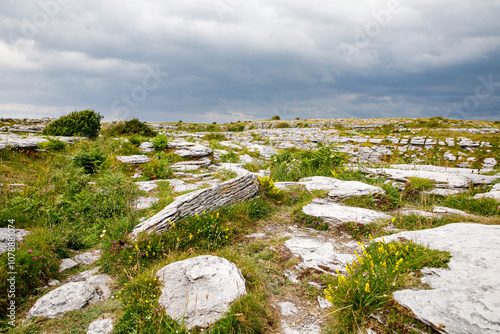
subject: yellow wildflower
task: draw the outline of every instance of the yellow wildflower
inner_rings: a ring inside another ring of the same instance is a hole
[[[370,287],[369,283],[366,283],[365,288],[365,292],[370,293]]]

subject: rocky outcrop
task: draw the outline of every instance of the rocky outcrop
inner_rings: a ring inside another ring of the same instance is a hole
[[[171,165],[170,168],[175,171],[192,171],[200,169],[202,167],[206,167],[210,165],[212,161],[208,158],[205,157],[199,160],[179,162]]]
[[[142,155],[133,155],[129,156],[117,156],[116,159],[124,163],[133,164],[141,164],[150,162],[150,158],[148,156]]]
[[[113,329],[114,329],[113,320],[112,318],[107,318],[105,319],[99,319],[92,322],[89,326],[86,334],[108,334],[112,333]]]
[[[173,153],[182,157],[187,157],[191,158],[202,157],[212,154],[213,150],[212,149],[196,143],[188,142],[173,142],[169,144],[169,148],[174,148],[177,150]]]
[[[192,216],[207,211],[215,210],[223,206],[234,204],[238,202],[247,200],[255,196],[259,190],[257,183],[257,177],[251,174],[247,174],[233,179],[212,187],[195,191],[184,195],[179,196],[170,204],[157,214],[136,226],[131,234],[135,235],[140,232],[147,231],[156,231],[158,232],[168,230],[170,223],[186,217]]]
[[[54,318],[69,311],[78,310],[89,304],[98,302],[108,298],[110,295],[110,291],[108,284],[112,279],[108,276],[103,274],[90,277],[84,281],[74,282],[68,283],[61,286],[41,297],[29,311],[27,315],[27,319],[34,317],[41,317]]]
[[[436,328],[442,333],[464,334],[469,333],[480,333],[491,334],[500,332],[500,280],[500,267],[498,263],[498,254],[500,254],[500,226],[462,223],[451,224],[427,230],[403,232],[384,237],[385,243],[402,238],[408,239],[431,248],[450,252],[452,256],[447,268],[428,268],[421,271],[424,275],[422,281],[430,286],[432,290],[406,290],[394,292],[394,297],[400,304],[408,308],[420,319]]]
[[[356,207],[351,207],[339,204],[323,199],[315,199],[310,203],[302,208],[303,212],[311,216],[323,218],[327,222],[332,224],[352,222],[366,224],[381,219],[388,219],[392,218],[391,216],[372,210]]]
[[[220,319],[229,309],[230,304],[238,298],[246,293],[245,280],[236,265],[223,258],[208,255],[204,255],[173,263],[159,270],[155,275],[162,283],[161,295],[159,299],[159,304],[164,306],[168,315],[174,319],[185,324],[188,329],[195,327],[205,327]]]

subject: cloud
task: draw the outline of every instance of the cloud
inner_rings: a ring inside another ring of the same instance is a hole
[[[268,118],[278,111],[288,118],[329,117],[408,117],[440,116],[474,92],[479,76],[493,75],[494,81],[500,81],[500,66],[496,60],[500,54],[499,20],[500,3],[494,1],[479,3],[468,0],[458,3],[447,0],[333,2],[325,0],[306,2],[296,0],[242,1],[238,0],[184,1],[135,0],[126,2],[120,1],[23,0],[10,1],[0,18],[0,74],[0,116],[34,115],[39,117],[64,111],[92,108],[104,115],[105,120],[136,117],[151,121],[190,121],[217,122]],[[500,88],[486,101],[482,101],[469,117],[478,119],[498,119]],[[152,90],[143,85],[150,68],[170,73]],[[340,46],[350,46],[348,54]]]

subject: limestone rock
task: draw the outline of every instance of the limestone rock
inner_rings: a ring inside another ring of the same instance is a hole
[[[146,153],[151,152],[155,152],[154,147],[152,142],[142,142],[139,147],[141,151],[142,152]]]
[[[135,182],[135,183],[138,187],[138,189],[142,191],[149,192],[157,188],[159,186],[156,184],[156,180],[154,181],[145,181]]]
[[[85,252],[77,255],[72,258],[72,259],[80,264],[84,265],[88,265],[91,264],[100,259],[102,252],[101,250],[92,250],[94,251]]]
[[[355,181],[345,181],[333,178],[327,177],[314,176],[301,179],[300,182],[305,185],[306,189],[310,191],[315,190],[330,190],[328,197],[337,200],[355,196],[385,194],[385,192],[382,188]]]
[[[273,148],[269,146],[257,144],[251,144],[253,143],[249,144],[248,143],[247,147],[250,151],[254,151],[252,152],[258,151],[262,157],[266,159],[270,159],[271,156],[278,153],[277,152],[274,148]]]
[[[485,159],[484,159],[482,167],[484,168],[482,169],[494,169],[497,164],[497,160],[494,158],[487,158]]]
[[[335,273],[337,269],[340,271],[345,272],[346,263],[352,262],[355,258],[352,254],[345,254],[336,249],[331,241],[327,240],[322,241],[318,239],[296,236],[286,241],[284,245],[295,255],[300,257],[302,261],[296,266],[302,270],[308,268],[313,268],[322,272]]]
[[[162,281],[162,291],[158,302],[165,307],[167,314],[178,321],[183,321],[188,329],[195,327],[205,327],[220,319],[229,309],[230,304],[238,298],[246,293],[245,280],[236,265],[223,258],[208,255],[204,255],[173,263],[159,270],[156,275]]]
[[[259,189],[256,181],[257,177],[251,174],[247,174],[233,179],[212,187],[198,190],[178,197],[170,204],[154,216],[139,224],[133,230],[132,235],[137,235],[137,233],[145,231],[166,231],[170,226],[170,222],[174,222],[180,219],[202,213],[205,210],[210,211],[228,205],[247,200],[257,195]]]
[[[170,145],[168,146],[178,149],[173,153],[182,157],[192,157],[190,158],[203,157],[212,154],[213,150],[212,149],[196,143],[188,142],[176,142],[168,144]]]
[[[305,214],[312,216],[324,218],[326,222],[335,223],[340,223],[353,222],[365,224],[381,219],[388,219],[392,218],[391,216],[372,210],[362,208],[345,206],[322,199],[314,199],[311,203],[303,207],[302,210]]]
[[[134,206],[136,210],[141,210],[149,208],[155,203],[159,201],[159,198],[155,197],[149,197],[139,196],[135,201]]]
[[[251,164],[255,162],[255,159],[249,155],[247,154],[246,154],[239,156],[239,159],[240,163],[245,164]]]
[[[218,142],[218,144],[223,146],[240,150],[244,149],[239,145],[235,144],[229,141],[222,141]]]
[[[64,271],[75,267],[79,265],[79,263],[71,259],[67,258],[61,261],[59,268],[59,272],[63,272]]]
[[[492,198],[498,201],[500,201],[500,191],[492,191],[485,193],[477,194],[473,197],[476,199],[485,198]]]
[[[197,190],[200,186],[193,184],[185,183],[187,182],[177,179],[172,179],[168,181],[172,190],[172,191],[177,193],[195,190]]]
[[[412,240],[429,248],[449,251],[452,256],[447,268],[432,268],[421,271],[425,274],[422,281],[430,286],[432,290],[406,290],[394,292],[394,297],[400,304],[410,309],[421,320],[436,327],[442,324],[440,332],[457,334],[474,333],[482,333],[491,334],[500,332],[500,280],[500,267],[498,263],[498,254],[500,254],[500,226],[465,223],[458,223],[425,230],[403,232],[384,237],[385,242],[396,240],[401,237]]]
[[[30,232],[22,229],[18,229],[0,228],[0,254],[10,251],[13,252],[16,248],[16,244],[22,241]]]
[[[124,163],[133,164],[141,164],[150,162],[150,158],[144,155],[133,155],[129,156],[117,156],[116,159]]]
[[[38,299],[34,306],[30,310],[27,315],[27,319],[34,317],[41,317],[54,318],[69,311],[78,310],[91,303],[99,302],[108,298],[111,293],[108,285],[111,279],[108,275],[100,274],[102,275],[91,276],[84,280],[76,282],[71,282],[63,285],[50,292]]]
[[[111,334],[114,328],[113,322],[113,318],[108,318],[104,319],[99,319],[92,322],[89,326],[87,332],[87,334]]]
[[[170,166],[171,169],[177,171],[192,171],[200,169],[202,167],[206,167],[210,165],[212,161],[208,158],[205,157],[199,160],[189,161],[184,161],[176,163]]]

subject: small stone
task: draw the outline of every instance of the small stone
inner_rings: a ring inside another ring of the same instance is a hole
[[[99,319],[92,322],[89,326],[87,332],[87,334],[111,334],[114,328],[113,324],[113,320],[112,318],[108,318],[106,319]]]
[[[133,155],[129,156],[117,156],[116,159],[124,163],[133,164],[141,164],[150,162],[150,158],[148,156],[142,155]]]
[[[71,259],[67,258],[62,260],[59,268],[59,272],[62,272],[66,270],[70,269],[79,265],[80,264]]]

